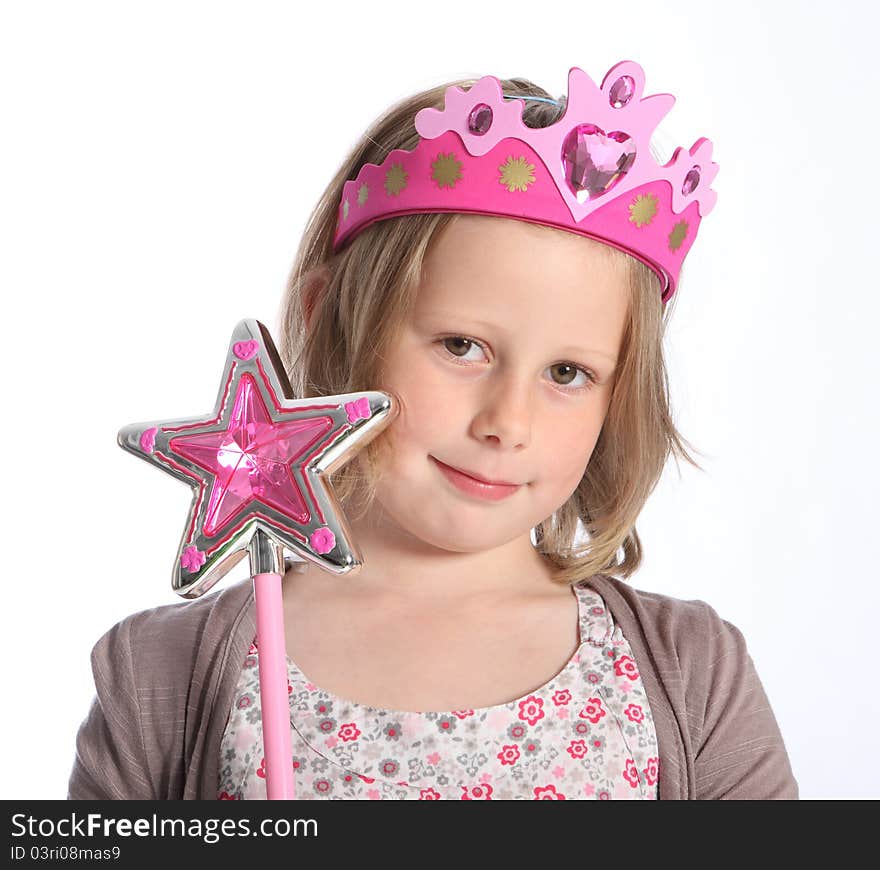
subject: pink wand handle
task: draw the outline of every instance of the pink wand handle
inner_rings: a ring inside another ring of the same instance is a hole
[[[260,692],[261,700],[263,736],[267,784],[267,799],[272,800],[294,799],[294,782],[286,650],[283,617],[281,575],[276,573],[260,573],[253,576],[256,610]]]

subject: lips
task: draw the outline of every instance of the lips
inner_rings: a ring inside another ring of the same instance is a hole
[[[520,485],[514,482],[500,480],[491,480],[471,471],[444,463],[434,457],[431,457],[441,464],[453,469],[478,481],[484,483],[491,485],[508,486],[517,486]]]

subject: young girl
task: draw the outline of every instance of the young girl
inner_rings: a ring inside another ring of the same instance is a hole
[[[568,96],[557,101],[526,79],[462,81],[427,90],[394,106],[378,119],[332,180],[310,219],[288,283],[279,348],[298,397],[379,389],[396,395],[401,411],[393,425],[331,479],[364,559],[357,575],[340,579],[309,563],[293,564],[282,579],[297,799],[645,799],[798,798],[798,789],[777,724],[740,631],[706,603],[637,590],[626,582],[643,560],[635,521],[672,452],[696,466],[671,420],[662,341],[684,257],[713,202],[711,144],[704,139],[663,166],[649,152],[650,133],[673,99],[665,95],[643,98],[644,76],[639,65],[624,61],[597,86],[577,67],[570,71]],[[252,799],[266,798],[253,583],[249,579],[190,602],[158,607],[123,619],[98,641],[91,655],[97,693],[78,735],[69,798]]]

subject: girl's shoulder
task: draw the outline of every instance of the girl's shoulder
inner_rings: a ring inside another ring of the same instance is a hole
[[[248,579],[194,599],[155,606],[132,613],[112,625],[95,643],[91,654],[93,670],[114,673],[119,681],[136,675],[139,686],[151,683],[155,674],[167,683],[173,673],[184,677],[202,654],[211,654],[214,648],[231,637],[235,626],[248,612],[248,606],[253,602],[253,583]]]
[[[617,627],[632,646],[637,655],[671,695],[681,691],[688,704],[702,705],[713,700],[712,695],[724,695],[739,688],[745,679],[757,681],[753,662],[743,632],[734,624],[720,615],[712,605],[701,599],[686,599],[635,588],[628,583],[607,575],[599,575],[584,582],[600,594]]]
[[[701,599],[685,599],[637,588],[624,581],[609,575],[599,574],[580,583],[597,591],[603,599],[615,619],[622,627],[625,634],[634,630],[658,642],[664,641],[675,646],[697,644],[724,629],[738,631],[729,621],[723,619],[711,604]]]
[[[236,658],[242,661],[253,632],[253,582],[249,579],[195,599],[153,607],[132,613],[114,624],[96,642],[90,655],[96,693],[77,734],[75,759],[68,787],[69,799],[182,799],[197,747],[203,745],[213,706],[226,674],[235,674]]]

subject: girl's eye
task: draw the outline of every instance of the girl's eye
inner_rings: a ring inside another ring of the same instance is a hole
[[[559,385],[564,386],[570,385],[577,372],[583,373],[587,381],[567,391],[570,392],[578,392],[590,389],[597,381],[596,375],[589,370],[571,363],[563,362],[550,367],[551,371],[561,372],[562,380],[555,382]],[[461,336],[451,336],[438,340],[442,347],[457,364],[470,366],[471,362],[457,362],[463,360],[470,349],[474,347],[484,351],[484,346],[478,341]],[[449,351],[449,346],[456,347],[453,351]]]

